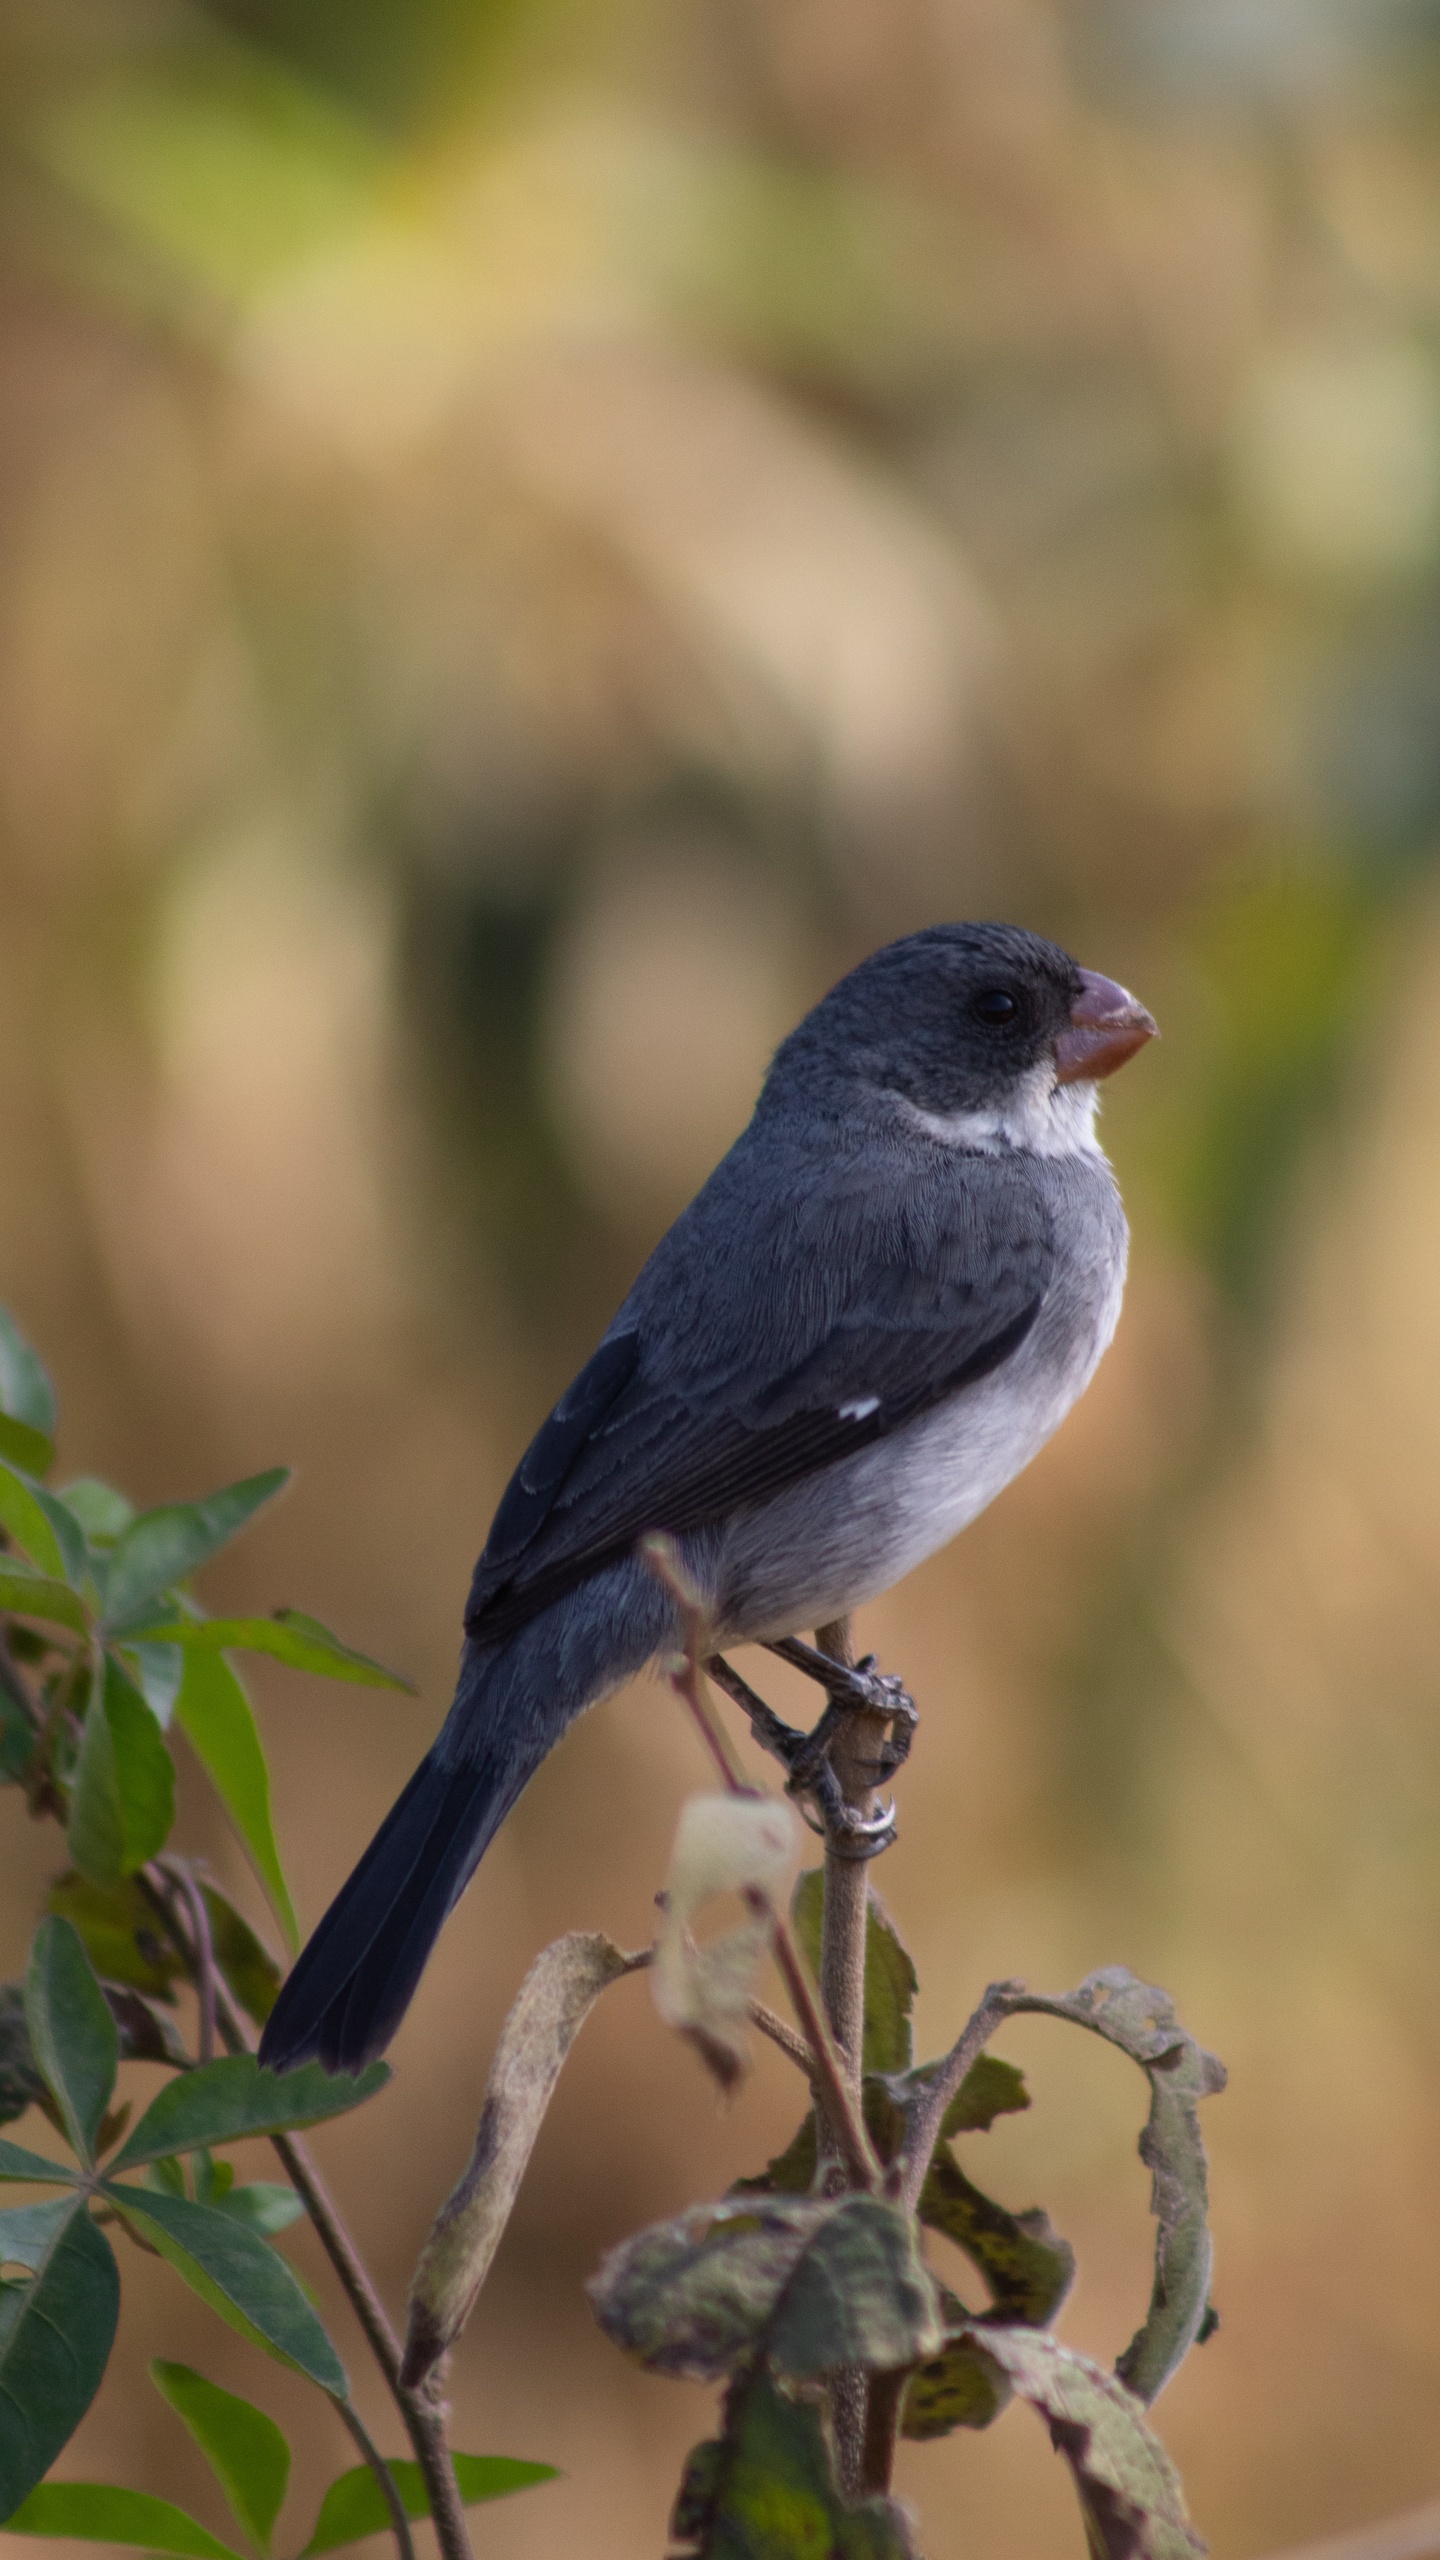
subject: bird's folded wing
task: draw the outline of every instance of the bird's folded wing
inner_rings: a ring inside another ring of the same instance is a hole
[[[877,1220],[859,1253],[830,1248],[809,1274],[759,1253],[743,1274],[711,1266],[699,1287],[641,1285],[612,1331],[537,1434],[503,1497],[473,1581],[465,1624],[479,1641],[502,1639],[655,1529],[682,1536],[759,1503],[891,1433],[1000,1366],[1021,1345],[1039,1310],[1055,1264],[1047,1223],[1005,1183],[991,1200],[966,1197],[950,1221]]]

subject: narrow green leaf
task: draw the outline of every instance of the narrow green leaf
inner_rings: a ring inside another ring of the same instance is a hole
[[[35,1478],[42,1477],[54,1461],[54,1443],[48,1435],[4,1413],[0,1413],[0,1456]]]
[[[185,1646],[176,1718],[227,1810],[294,1953],[299,1947],[298,1924],[273,1830],[268,1767],[249,1701],[241,1682],[223,1655]]]
[[[0,2182],[74,2185],[79,2183],[79,2175],[73,2167],[5,2140],[0,2140]]]
[[[90,1696],[74,1778],[67,1838],[74,1862],[96,1885],[110,1885],[135,1872],[163,1847],[174,1819],[174,1766],[155,1716],[115,1655],[106,1653],[103,1685]]]
[[[173,1999],[171,1987],[183,1970],[180,1955],[162,1929],[156,1909],[140,1879],[126,1876],[110,1886],[100,1886],[73,1869],[50,1886],[46,1909],[70,1921],[79,1932],[98,1974],[105,1980],[128,1985],[152,1998]]]
[[[134,1642],[126,1645],[123,1658],[162,1731],[167,1730],[177,1702],[184,1669],[184,1655],[179,1647],[168,1643]]]
[[[138,1515],[118,1540],[108,1564],[105,1582],[105,1614],[108,1631],[119,1634],[143,1622],[142,1613],[157,1594],[190,1575],[217,1553],[288,1480],[289,1470],[277,1467],[194,1502],[168,1505]]]
[[[8,2518],[38,2484],[86,2412],[103,2376],[118,2319],[120,2279],[111,2248],[78,2197],[56,2231],[32,2278],[12,2296],[0,2341],[0,2517]]]
[[[110,2165],[113,2174],[167,2155],[312,2124],[345,2112],[377,2093],[391,2078],[390,2066],[376,2061],[357,2077],[334,2075],[316,2063],[282,2074],[262,2067],[252,2055],[226,2056],[171,2081],[161,2090]]]
[[[32,1946],[25,1984],[25,2010],[32,2048],[76,2151],[87,2163],[93,2160],[96,2134],[115,2085],[119,2051],[116,2025],[77,1931],[68,1921],[51,1917],[42,1921]]]
[[[87,1566],[86,1544],[82,1528],[61,1500],[12,1464],[0,1463],[0,1526],[43,1574],[76,1585],[83,1579]]]
[[[18,1558],[8,1554],[0,1568],[0,1611],[65,1627],[82,1637],[89,1634],[89,1620],[82,1600],[66,1583],[24,1567]],[[0,1429],[0,1448],[3,1448],[4,1429]]]
[[[38,1355],[23,1336],[8,1310],[0,1305],[0,1411],[40,1433],[53,1436],[56,1425],[56,1404],[52,1384]]]
[[[244,2336],[338,2397],[348,2398],[348,2380],[320,2320],[286,2261],[251,2231],[225,2213],[183,2199],[107,2180],[99,2192],[170,2263],[198,2295]]]
[[[390,2528],[389,2513],[374,2474],[364,2465],[342,2474],[326,2491],[317,2522],[300,2560],[319,2560],[319,2555]],[[453,2455],[452,2460],[462,2503],[472,2505],[493,2500],[560,2476],[553,2466],[504,2457]],[[414,2522],[430,2515],[428,2492],[417,2462],[396,2459],[386,2465],[398,2489],[407,2517]]]
[[[115,1488],[98,1479],[82,1476],[61,1488],[61,1495],[90,1542],[108,1546],[121,1536],[136,1516],[134,1506]]]
[[[289,1666],[326,1677],[414,1693],[415,1685],[341,1642],[318,1621],[297,1610],[284,1609],[269,1617],[162,1621],[144,1630],[150,1640],[184,1645],[191,1652],[246,1650],[266,1654]]]
[[[49,2483],[36,2488],[5,2524],[5,2531],[38,2536],[90,2540],[141,2548],[190,2560],[242,2560],[238,2555],[172,2502],[143,2492],[107,2484]]]
[[[276,2422],[250,2402],[220,2387],[182,2363],[154,2360],[149,2370],[158,2390],[176,2412],[207,2459],[240,2526],[268,2556],[274,2527],[286,2493],[291,2463],[291,2448]]]
[[[274,2006],[282,1979],[279,1966],[235,1907],[210,1884],[201,1887],[209,1917],[216,1961],[231,1992],[254,2022],[263,2026]]]
[[[273,2240],[303,2215],[305,2207],[293,2188],[278,2182],[252,2181],[242,2185],[234,2185],[222,2196],[211,2200],[214,2208],[229,2215],[266,2240]]]

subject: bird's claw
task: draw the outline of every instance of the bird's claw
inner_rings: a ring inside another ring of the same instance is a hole
[[[860,1861],[874,1857],[894,1843],[898,1828],[894,1801],[867,1817],[846,1801],[830,1759],[831,1746],[849,1716],[858,1712],[872,1719],[884,1718],[892,1727],[868,1764],[878,1785],[891,1776],[907,1759],[919,1715],[900,1678],[879,1673],[873,1654],[854,1667],[841,1664],[789,1638],[768,1648],[823,1684],[827,1704],[813,1729],[807,1731],[787,1725],[720,1655],[705,1665],[711,1676],[746,1713],[755,1740],[786,1767],[786,1793],[801,1800],[802,1816],[838,1857]]]

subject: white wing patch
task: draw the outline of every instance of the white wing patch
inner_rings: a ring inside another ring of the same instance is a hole
[[[873,1395],[848,1401],[838,1408],[838,1418],[857,1422],[867,1418],[880,1408],[881,1398]]]

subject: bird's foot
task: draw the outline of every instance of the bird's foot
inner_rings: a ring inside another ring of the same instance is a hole
[[[710,1676],[746,1713],[754,1739],[787,1769],[786,1792],[802,1800],[803,1816],[837,1856],[858,1861],[870,1859],[891,1845],[898,1833],[894,1801],[867,1816],[847,1802],[829,1756],[836,1737],[853,1714],[893,1722],[890,1737],[881,1741],[868,1764],[879,1784],[907,1757],[918,1715],[900,1680],[876,1673],[873,1655],[853,1670],[797,1643],[796,1652],[806,1658],[796,1665],[819,1679],[824,1666],[827,1703],[815,1727],[809,1731],[787,1725],[721,1655],[713,1656],[705,1666]],[[769,1648],[790,1660],[788,1640]]]
[[[827,1721],[833,1708],[887,1721],[890,1734],[880,1744],[872,1765],[878,1783],[893,1775],[908,1757],[918,1724],[918,1710],[899,1676],[880,1673],[875,1655],[868,1654],[851,1667],[795,1638],[773,1640],[766,1648],[826,1689],[827,1711],[816,1731],[832,1735],[836,1727]]]

